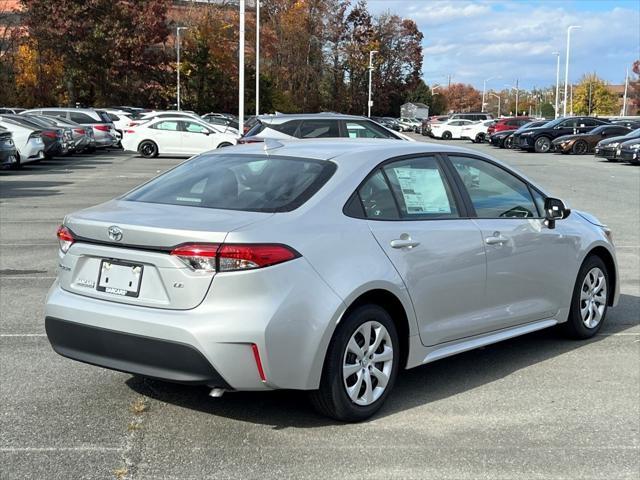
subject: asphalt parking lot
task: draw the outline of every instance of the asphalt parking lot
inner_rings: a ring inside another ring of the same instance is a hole
[[[530,479],[640,479],[640,167],[598,161],[592,156],[569,156],[512,152],[466,142],[449,142],[491,153],[527,174],[573,207],[593,213],[613,229],[622,279],[620,305],[610,311],[600,335],[585,343],[565,340],[552,330],[539,332],[404,372],[382,411],[370,421],[353,425],[337,424],[314,413],[302,392],[230,393],[219,399],[208,398],[206,389],[171,385],[93,367],[62,358],[53,352],[44,334],[43,304],[55,274],[57,243],[54,232],[66,213],[108,200],[181,161],[170,158],[147,160],[116,151],[51,160],[0,173],[0,464],[1,479],[83,478],[188,479],[215,478],[269,479],[294,478],[359,479],[363,478]]]

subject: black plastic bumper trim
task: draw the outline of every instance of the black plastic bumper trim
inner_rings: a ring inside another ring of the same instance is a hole
[[[232,389],[198,349],[186,344],[106,329],[50,317],[45,317],[45,327],[48,338],[54,350],[61,355],[78,361],[119,371],[184,384],[205,385],[227,389]]]

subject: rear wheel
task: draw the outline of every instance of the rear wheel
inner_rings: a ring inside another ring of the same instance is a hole
[[[511,149],[513,146],[513,137],[511,136],[509,136],[505,138],[502,143],[501,148]]]
[[[475,143],[483,143],[485,137],[483,133],[478,133],[475,138]]]
[[[341,321],[328,348],[319,389],[311,393],[311,400],[314,406],[320,413],[342,421],[361,421],[371,416],[380,408],[393,387],[399,367],[399,341],[395,326],[388,312],[379,306],[370,304],[358,307]]]
[[[449,140],[453,137],[452,136],[451,132],[447,131],[445,131],[444,133],[443,131],[441,138],[444,140]]]
[[[572,153],[578,155],[586,154],[588,151],[588,146],[586,142],[582,140],[580,140],[575,142],[572,148]]]
[[[551,140],[547,137],[542,136],[535,140],[534,149],[536,153],[546,153],[550,151],[551,147]]]
[[[609,284],[609,276],[606,266],[600,257],[592,255],[585,260],[579,271],[574,288],[568,320],[562,327],[568,336],[578,339],[587,339],[595,335],[601,328],[606,316]]]
[[[146,140],[141,143],[139,147],[139,151],[141,155],[145,158],[153,158],[158,156],[158,148],[154,141]]]

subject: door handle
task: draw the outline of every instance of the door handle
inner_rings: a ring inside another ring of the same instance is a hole
[[[421,244],[419,243],[421,242],[413,241],[409,238],[405,239],[395,239],[390,242],[390,246],[397,249],[402,248],[407,248],[411,249]]]
[[[488,245],[501,245],[507,242],[508,238],[504,236],[503,236],[498,232],[494,232],[493,236],[486,237],[484,242]]]

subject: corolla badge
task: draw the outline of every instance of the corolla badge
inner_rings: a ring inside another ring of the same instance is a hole
[[[108,235],[111,240],[115,241],[119,241],[123,238],[123,234],[122,230],[118,227],[114,225],[115,226],[110,226],[108,229]]]

